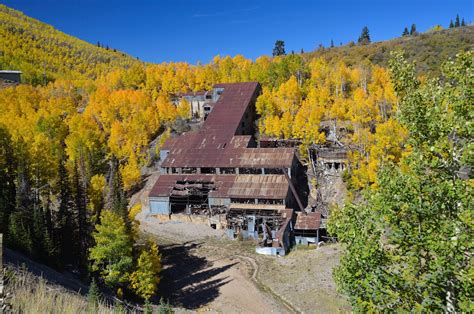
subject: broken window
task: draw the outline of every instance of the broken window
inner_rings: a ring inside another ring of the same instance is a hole
[[[262,169],[260,168],[239,168],[239,174],[262,174]]]
[[[231,198],[231,203],[240,204],[255,204],[255,199],[245,198]]]
[[[197,172],[197,168],[191,167],[184,167],[186,168],[182,168],[182,173],[185,174],[196,174]]]
[[[260,204],[277,205],[284,205],[284,200],[280,199],[259,199],[258,198],[257,203]]]
[[[264,171],[265,174],[274,175],[272,174],[279,175],[280,175],[284,174],[283,169],[279,168],[265,168]]]
[[[225,167],[221,168],[220,169],[220,173],[223,174],[235,174],[236,172],[235,168]]]
[[[216,174],[216,168],[203,167],[202,169],[201,167],[201,174]]]

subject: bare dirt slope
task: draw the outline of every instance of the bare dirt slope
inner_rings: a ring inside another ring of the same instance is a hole
[[[251,279],[253,271],[252,265],[246,260],[238,257],[225,247],[219,247],[211,244],[213,242],[219,243],[223,246],[229,242],[222,238],[222,233],[218,231],[202,225],[176,221],[162,222],[151,217],[141,220],[141,228],[148,236],[152,236],[159,245],[163,266],[162,277],[159,288],[159,292],[164,298],[169,300],[178,312],[184,312],[200,310],[222,313],[281,313],[287,311],[269,295],[259,289]]]

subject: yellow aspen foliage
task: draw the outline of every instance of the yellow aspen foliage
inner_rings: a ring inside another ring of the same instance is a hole
[[[88,208],[91,213],[93,223],[96,222],[99,217],[101,211],[103,207],[103,198],[105,194],[106,181],[105,176],[101,174],[98,174],[91,177],[87,192],[88,197],[89,201],[88,204]]]
[[[136,184],[139,180],[141,176],[140,170],[140,166],[134,153],[130,153],[128,160],[128,162],[120,166],[120,171],[122,176],[124,188],[126,190],[128,190]]]
[[[280,136],[281,136],[284,138],[291,138],[292,136],[292,132],[293,118],[291,114],[288,111],[283,114],[281,119],[280,120],[280,124],[281,132]]]
[[[159,273],[161,270],[161,257],[158,251],[158,248],[156,244],[149,241],[148,248],[143,249],[137,261],[136,270],[131,274],[130,279],[131,286],[135,293],[144,299],[147,300],[155,294],[158,284],[160,280]]]
[[[295,115],[301,103],[302,93],[295,76],[291,76],[289,80],[281,85],[275,95],[275,102],[279,111],[283,113],[288,111],[291,115]]]
[[[278,108],[277,108],[275,103],[274,102],[273,95],[272,91],[268,88],[263,88],[262,94],[259,96],[256,102],[256,112],[263,117],[276,114]]]
[[[190,104],[186,99],[182,99],[178,105],[176,110],[177,116],[183,119],[190,119],[191,117],[191,109]]]
[[[175,120],[177,116],[176,108],[169,100],[166,96],[162,95],[160,95],[156,101],[156,105],[157,111],[161,121],[166,122],[164,123],[169,123]]]

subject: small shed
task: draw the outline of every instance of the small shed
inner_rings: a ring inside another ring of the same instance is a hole
[[[312,212],[308,213],[302,212],[297,212],[296,221],[294,229],[295,240],[296,244],[306,244],[304,245],[313,244],[317,244],[319,241],[319,230],[321,226],[321,213],[317,212]]]
[[[0,79],[9,83],[15,83],[19,84],[21,81],[21,76],[22,72],[21,71],[5,70],[0,70]]]

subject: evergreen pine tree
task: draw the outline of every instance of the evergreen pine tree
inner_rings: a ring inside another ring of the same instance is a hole
[[[466,25],[464,18],[463,17],[461,23],[461,27],[467,26]]]
[[[284,55],[286,54],[285,49],[285,45],[284,41],[280,40],[278,40],[275,42],[275,46],[273,50],[273,56],[277,56]]]
[[[35,258],[39,258],[43,261],[47,259],[47,256],[44,256],[43,238],[46,230],[44,222],[44,218],[43,213],[41,206],[35,206],[33,213],[32,239],[33,246],[34,250],[33,255]]]
[[[122,217],[128,231],[131,231],[131,222],[128,213],[128,203],[123,186],[123,183],[120,171],[119,170],[119,163],[116,157],[113,156],[110,163],[109,185],[109,189],[107,197],[106,208],[116,213]]]
[[[73,219],[71,210],[73,209],[73,204],[71,195],[69,178],[67,170],[65,166],[65,154],[64,151],[59,163],[58,171],[59,205],[56,222],[57,224],[55,239],[59,249],[59,254],[63,263],[69,263],[73,262],[73,253],[75,249],[73,238]]]
[[[404,35],[404,37],[409,35],[409,32],[407,27],[405,27],[403,32],[402,35],[403,37]]]
[[[453,28],[454,26],[453,20],[451,19],[450,21],[449,28]]]
[[[18,250],[27,254],[31,254],[33,251],[33,242],[31,232],[29,227],[26,222],[23,212],[18,212],[14,211],[9,217],[8,231],[8,236],[6,241],[10,247]]]
[[[16,193],[15,182],[16,162],[14,154],[10,135],[5,127],[0,126],[0,232],[6,233],[8,225],[10,213],[15,209],[15,194]]]
[[[84,188],[79,175],[78,166],[75,162],[74,169],[73,177],[74,195],[74,203],[75,213],[77,216],[77,233],[76,237],[78,261],[79,267],[82,271],[86,271],[87,267],[87,251],[89,247],[90,240],[89,239],[89,232],[90,232],[88,224],[86,205],[86,198]]]
[[[332,39],[331,40],[330,47],[333,48],[334,47],[334,43]]]
[[[358,43],[364,45],[370,43],[371,41],[368,27],[366,26],[364,26],[361,32],[361,34],[358,39]]]
[[[458,14],[457,13],[455,21],[455,25],[453,26],[457,27],[460,27],[460,19]]]
[[[414,24],[412,24],[410,31],[410,35],[414,36],[417,35],[416,25]]]

